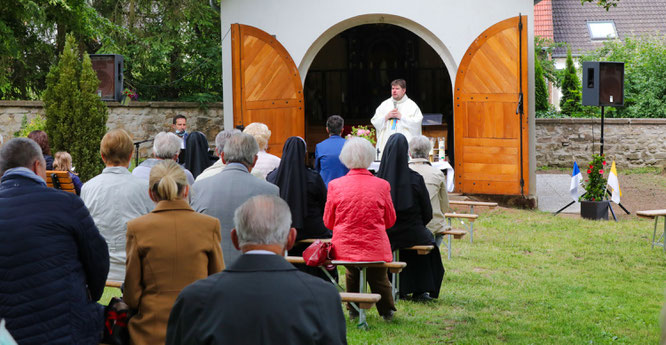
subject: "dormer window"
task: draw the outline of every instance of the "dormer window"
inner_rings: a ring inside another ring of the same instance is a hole
[[[614,21],[588,21],[587,24],[589,30],[590,36],[592,40],[603,40],[614,39],[618,37]]]

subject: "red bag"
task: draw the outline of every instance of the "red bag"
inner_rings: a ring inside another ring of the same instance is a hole
[[[312,244],[305,249],[302,255],[306,265],[309,266],[323,266],[326,262],[334,259],[334,252],[332,243],[328,242],[324,242],[320,240],[315,240]]]

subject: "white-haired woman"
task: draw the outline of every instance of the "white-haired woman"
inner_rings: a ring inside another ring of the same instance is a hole
[[[138,313],[130,320],[128,327],[132,344],[165,344],[167,324],[171,309],[178,295],[183,288],[197,280],[205,278],[222,270],[224,265],[220,243],[220,224],[219,219],[194,212],[186,200],[190,189],[183,169],[174,160],[164,160],[151,168],[149,183],[149,195],[156,204],[155,209],[150,213],[127,222],[127,263],[124,292],[124,299],[131,309],[138,309]]]
[[[248,125],[243,131],[244,133],[252,135],[256,140],[259,147],[259,151],[257,154],[257,160],[251,172],[255,176],[265,179],[268,173],[279,167],[280,162],[280,158],[266,152],[271,134],[271,132],[265,124],[257,122],[255,122]]]
[[[386,181],[373,176],[367,169],[375,158],[375,150],[369,142],[362,138],[350,138],[344,145],[340,154],[340,160],[350,171],[344,176],[331,181],[328,186],[328,194],[324,214],[324,225],[333,231],[332,242],[334,246],[337,260],[352,261],[392,261],[392,252],[386,229],[394,225],[396,218],[390,192],[390,185]],[[391,319],[395,309],[386,268],[367,268],[367,280],[373,293],[380,293],[381,299],[376,305],[379,314],[387,320]],[[347,267],[346,286],[348,292],[359,292],[359,272],[357,268]],[[348,306],[351,317],[355,316],[356,312]]]

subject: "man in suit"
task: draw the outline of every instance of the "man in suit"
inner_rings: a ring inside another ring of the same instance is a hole
[[[288,205],[277,196],[261,195],[250,199],[237,209],[234,216],[235,228],[230,232],[234,247],[244,252],[236,262],[222,272],[191,284],[180,293],[171,312],[167,329],[166,345],[195,344],[346,344],[346,327],[339,294],[332,285],[318,278],[299,271],[282,257],[285,251],[291,248],[296,238],[296,229],[291,227],[291,213]]]
[[[329,138],[316,145],[315,154],[315,168],[320,174],[326,185],[333,179],[346,175],[349,170],[340,162],[339,157],[341,151],[346,141],[341,135],[344,124],[343,118],[338,115],[332,115],[327,120],[326,125],[326,129],[329,134]]]
[[[230,234],[233,227],[233,215],[235,210],[248,199],[254,196],[264,194],[279,195],[279,188],[250,174],[256,162],[259,148],[257,143],[253,136],[243,133],[238,133],[231,136],[225,144],[221,157],[225,165],[223,171],[211,177],[195,182],[191,198],[193,208],[198,212],[218,218],[221,224],[221,244],[225,265],[232,265],[241,254],[232,244]]]

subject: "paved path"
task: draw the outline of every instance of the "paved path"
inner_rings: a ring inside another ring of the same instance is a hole
[[[538,210],[549,212],[555,212],[569,203],[573,200],[570,195],[569,191],[571,179],[571,175],[565,174],[536,174],[537,187]],[[574,203],[563,211],[561,213],[580,213],[580,203]],[[579,193],[582,193],[582,187],[579,187]]]

